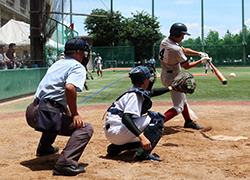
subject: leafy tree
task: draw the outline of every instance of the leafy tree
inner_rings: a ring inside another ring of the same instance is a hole
[[[237,43],[236,39],[235,39],[233,34],[229,32],[229,31],[228,29],[224,37],[223,38],[223,44],[232,45],[233,44],[237,44]]]
[[[152,48],[155,42],[156,42],[162,38],[162,34],[160,32],[160,26],[158,21],[157,23],[157,18],[152,18],[149,14],[144,11],[140,12],[136,11],[138,12],[136,14],[132,13],[133,17],[125,19],[123,23],[124,23],[124,39],[127,39],[130,43],[131,41],[131,45],[135,47],[135,55],[136,61],[142,61],[143,59],[150,58],[152,55]]]
[[[85,23],[84,21],[85,27],[84,27],[88,32],[88,34],[93,36],[94,45],[97,46],[116,46],[122,38],[121,36],[123,31],[122,20],[124,18],[119,11],[113,12],[113,15],[110,11],[106,11],[102,9],[95,9],[90,13],[93,15],[105,15],[110,17],[94,17],[90,16],[86,18]],[[112,17],[112,15],[115,16],[115,18]]]
[[[214,31],[210,29],[210,30],[206,38],[205,37],[205,41],[206,45],[213,45],[218,44],[216,45],[222,44],[222,42],[219,37],[219,33],[216,31]]]

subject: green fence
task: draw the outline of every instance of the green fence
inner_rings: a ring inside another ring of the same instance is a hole
[[[135,59],[135,48],[131,46],[127,46],[105,47],[93,47],[93,52],[99,53],[103,60],[103,68],[120,67],[133,67],[137,65],[144,65],[153,55],[156,61],[156,67],[161,67],[161,63],[158,58],[159,54],[159,45],[155,45],[154,47],[145,47],[146,51],[143,56],[145,56],[143,60],[139,60]],[[245,46],[245,62],[243,58],[244,50],[242,45],[204,45],[204,51],[209,54],[210,57],[212,57],[212,61],[215,66],[250,66],[250,46]],[[190,48],[197,51],[202,51],[203,47],[200,45],[195,45],[191,46],[185,46],[186,48]],[[189,61],[195,61],[201,58],[198,56],[187,56]],[[197,66],[202,68],[203,63]],[[93,60],[97,56],[93,55]]]
[[[93,47],[92,50],[94,54],[93,58],[93,62],[96,56],[97,53],[99,53],[103,60],[102,59],[103,67],[104,69],[108,68],[123,67],[133,67],[135,66],[135,62],[134,47],[130,46],[115,46],[113,47]],[[95,62],[93,64],[95,68]]]
[[[206,52],[211,58],[212,56],[212,63],[216,66],[250,66],[250,46],[246,46],[245,61],[245,63],[243,59],[243,46],[241,45],[208,45],[204,46],[204,52]],[[155,46],[155,52],[156,56],[155,57],[157,61],[156,67],[160,67],[160,61],[158,58],[159,50],[159,46]],[[197,51],[202,51],[202,46],[200,45],[195,45],[191,46],[185,46],[185,48],[190,48]],[[194,61],[200,59],[200,57],[198,56],[187,56],[189,60],[190,61]],[[201,63],[198,67],[203,65]]]
[[[47,70],[47,68],[30,68],[26,69],[21,69],[1,70],[0,73],[0,85],[1,83],[0,90],[0,101],[11,98],[21,96],[35,92],[38,85],[41,80],[45,74]]]

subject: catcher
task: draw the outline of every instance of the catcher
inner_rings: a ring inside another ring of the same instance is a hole
[[[135,161],[151,160],[156,161],[161,161],[161,159],[150,154],[162,136],[162,132],[164,128],[164,121],[165,116],[163,114],[154,112],[148,110],[152,107],[151,97],[157,96],[173,90],[182,91],[186,87],[191,89],[186,92],[193,92],[195,88],[195,83],[193,79],[183,79],[183,77],[177,81],[172,86],[150,90],[148,89],[150,82],[150,78],[154,77],[147,66],[137,66],[129,73],[133,86],[133,87],[129,89],[118,98],[116,100],[107,110],[108,114],[107,115],[105,124],[103,127],[105,134],[106,138],[112,143],[107,147],[108,156],[112,156],[117,155],[122,151],[136,148],[138,149],[135,153],[133,159]],[[186,86],[185,82],[192,82],[194,85],[187,84]]]

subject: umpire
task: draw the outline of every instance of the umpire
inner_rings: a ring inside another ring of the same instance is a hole
[[[38,145],[36,156],[43,156],[56,153],[60,150],[58,147],[53,147],[52,145],[58,135],[70,136],[66,146],[62,151],[54,168],[53,175],[65,175],[72,176],[86,172],[84,167],[78,167],[78,161],[92,136],[93,132],[93,128],[91,124],[84,121],[77,111],[77,106],[76,102],[77,96],[77,92],[81,92],[83,88],[86,76],[86,70],[84,66],[88,63],[88,59],[86,57],[87,51],[89,54],[89,46],[83,39],[73,38],[68,41],[65,46],[65,58],[58,61],[50,67],[40,83],[35,94],[34,101],[27,107],[26,114],[27,123],[34,129],[43,132]]]

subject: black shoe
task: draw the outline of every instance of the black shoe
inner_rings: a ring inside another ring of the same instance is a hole
[[[84,85],[85,89],[88,90],[89,90],[88,86],[86,85]]]
[[[119,154],[122,150],[120,147],[121,147],[121,146],[113,144],[110,144],[107,149],[108,156],[115,156]]]
[[[60,165],[56,164],[54,169],[53,171],[53,175],[59,175],[74,176],[80,173],[84,173],[87,171],[83,168],[85,167],[68,166],[64,165]]]
[[[190,120],[192,121],[186,122],[185,121],[184,128],[190,128],[198,130],[203,129],[203,127],[199,125],[197,125],[194,121]]]
[[[49,147],[44,150],[37,150],[36,156],[45,156],[51,154],[57,153],[59,150],[59,148],[57,147],[53,147],[51,146]]]
[[[133,158],[134,161],[141,161],[148,160],[161,162],[162,161],[160,158],[153,156],[155,155],[149,154],[148,154],[144,152],[141,154],[140,155],[136,152]]]

